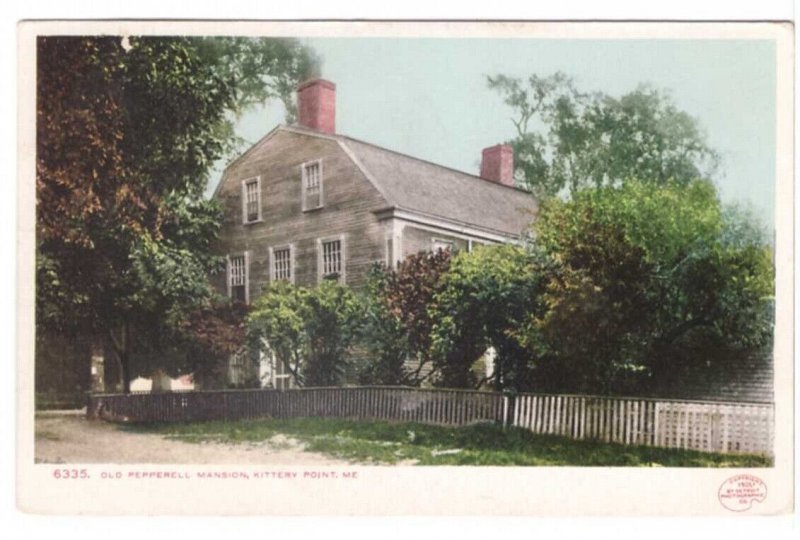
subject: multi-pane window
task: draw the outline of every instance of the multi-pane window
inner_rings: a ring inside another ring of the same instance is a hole
[[[292,281],[291,249],[289,247],[282,248],[273,250],[273,280],[281,280]]]
[[[308,210],[318,208],[323,205],[322,193],[323,189],[322,170],[322,165],[320,160],[311,162],[302,165],[303,203],[303,209]]]
[[[243,181],[243,223],[250,223],[260,221],[261,217],[261,208],[260,181],[258,177]]]
[[[244,255],[234,256],[229,258],[229,267],[228,271],[229,285],[229,293],[231,298],[235,301],[247,303],[247,274],[246,259]]]
[[[326,241],[321,242],[321,274],[324,279],[338,279],[342,272],[342,241],[339,239],[336,240]]]

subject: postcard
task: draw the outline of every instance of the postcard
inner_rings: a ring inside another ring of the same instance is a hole
[[[18,377],[17,491],[19,509],[36,514],[161,515],[331,515],[742,516],[787,514],[793,509],[793,27],[789,23],[28,21],[19,24]]]

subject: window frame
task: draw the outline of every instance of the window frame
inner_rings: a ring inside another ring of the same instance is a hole
[[[323,162],[321,158],[308,161],[301,164],[301,204],[303,212],[308,212],[318,210],[324,207],[324,185]],[[308,178],[307,169],[314,165],[318,165],[319,204],[316,206],[309,206],[308,202],[307,191]]]
[[[276,251],[289,250],[289,279],[285,281],[295,285],[296,275],[295,250],[295,244],[293,243],[275,246],[269,248],[269,274],[270,282],[273,283],[277,281],[275,264],[277,260],[275,256]]]
[[[242,218],[242,224],[247,225],[262,222],[262,194],[261,175],[257,176],[251,177],[242,180],[241,183]],[[256,183],[256,190],[258,214],[256,220],[248,220],[247,202],[247,186],[252,183]]]
[[[340,235],[331,236],[317,239],[317,280],[318,284],[323,282],[329,274],[323,274],[324,252],[324,244],[339,241],[340,243],[340,270],[337,282],[341,284],[346,284],[346,268],[347,264],[346,235],[341,233]]]
[[[244,303],[249,306],[250,302],[250,273],[249,269],[250,265],[250,251],[242,251],[244,252],[233,253],[226,255],[226,278],[227,294],[229,299],[233,300],[232,291],[233,293],[232,274],[232,258],[243,258],[244,288],[245,295]]]

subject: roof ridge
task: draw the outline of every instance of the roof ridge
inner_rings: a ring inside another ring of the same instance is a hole
[[[335,136],[344,139],[361,144],[367,145],[382,151],[390,152],[397,155],[444,169],[455,172],[470,178],[486,183],[526,194],[532,194],[532,192],[516,186],[511,186],[485,179],[477,175],[472,174],[459,169],[421,158],[359,139],[341,134],[335,134]]]
[[[532,192],[522,188],[499,183],[484,179],[479,176],[448,166],[418,157],[373,143],[343,134],[337,133],[329,134],[316,132],[316,131],[297,124],[280,126],[281,128],[317,137],[349,141],[369,146],[379,150],[389,152],[410,159],[424,163],[460,174],[475,180],[509,189],[526,194],[532,194]]]

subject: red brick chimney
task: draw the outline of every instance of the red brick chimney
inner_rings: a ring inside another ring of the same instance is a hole
[[[335,133],[335,107],[336,87],[334,83],[323,79],[314,79],[300,84],[297,89],[298,111],[298,121],[300,125],[318,131],[331,134]]]
[[[482,150],[482,159],[480,171],[480,177],[486,180],[510,186],[514,186],[514,180],[513,149],[510,145],[504,144],[499,144]]]

